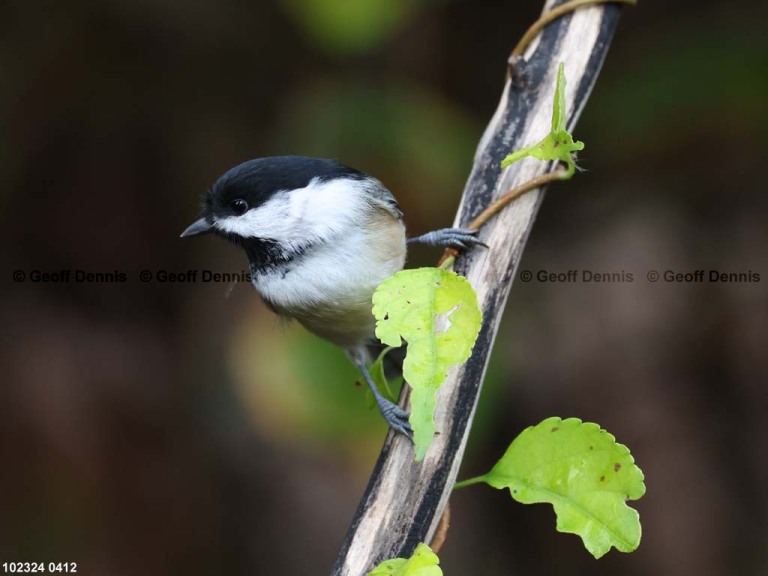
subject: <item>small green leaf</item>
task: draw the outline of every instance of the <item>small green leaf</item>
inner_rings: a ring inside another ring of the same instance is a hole
[[[414,433],[416,460],[422,460],[435,434],[434,415],[437,391],[445,379],[449,368],[462,364],[468,359],[481,326],[481,315],[474,290],[466,279],[452,272],[435,268],[422,268],[402,271],[384,281],[376,290],[373,297],[373,313],[377,320],[376,335],[385,345],[396,347],[402,346],[402,338],[408,342],[407,354],[403,364],[403,377],[412,386],[410,423]]]
[[[551,127],[551,132],[556,133],[565,130],[566,118],[565,88],[566,82],[564,71],[564,63],[560,62],[558,69],[558,74],[556,82],[556,89],[553,104],[553,111]]]
[[[583,423],[577,418],[562,419],[553,417],[523,431],[511,444],[502,458],[487,475],[463,483],[467,484],[482,480],[496,488],[508,488],[513,498],[522,503],[552,503],[557,517],[557,531],[578,534],[591,554],[599,559],[614,546],[621,552],[633,552],[641,541],[641,527],[637,511],[627,506],[626,501],[639,499],[645,492],[644,476],[626,446],[616,442],[614,437],[594,423]]]
[[[443,572],[439,566],[439,558],[426,544],[420,543],[417,547],[412,556],[408,559],[404,559],[398,558],[385,561],[378,565],[368,576],[442,576]]]
[[[552,126],[551,132],[535,145],[521,149],[510,154],[501,163],[502,170],[520,159],[530,156],[547,161],[556,160],[568,164],[568,170],[562,175],[561,179],[568,179],[573,176],[576,166],[573,153],[584,149],[584,144],[579,141],[574,141],[572,135],[566,130],[565,84],[564,63],[561,62],[559,66],[555,93],[553,105]]]
[[[385,356],[394,348],[390,346],[383,349],[370,369],[370,374],[380,393],[386,398],[393,402],[397,402],[397,400],[403,381],[402,375],[395,377],[392,382],[388,380],[385,373],[384,362]],[[376,406],[376,400],[369,388],[366,397],[369,409]]]

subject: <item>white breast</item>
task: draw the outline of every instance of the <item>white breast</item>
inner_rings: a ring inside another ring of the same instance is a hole
[[[402,269],[406,255],[405,229],[391,195],[377,181],[348,179],[325,182],[312,181],[306,188],[278,193],[263,205],[239,217],[231,217],[215,222],[219,229],[246,237],[270,238],[286,246],[308,247],[303,253],[287,263],[257,272],[253,279],[254,287],[279,314],[298,320],[311,331],[343,347],[359,346],[373,336],[374,320],[371,312],[373,291],[383,280]]]
[[[347,347],[360,345],[372,337],[374,332],[374,319],[371,312],[373,291],[382,281],[403,268],[405,260],[405,229],[401,222],[388,214],[382,214],[378,219],[390,221],[383,226],[379,223],[367,230],[357,229],[334,242],[327,243],[312,249],[294,263],[256,276],[252,282],[257,290],[279,313],[298,320],[310,331],[340,346]]]

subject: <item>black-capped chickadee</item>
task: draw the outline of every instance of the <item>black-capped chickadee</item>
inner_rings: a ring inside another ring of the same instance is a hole
[[[341,347],[360,370],[374,395],[381,413],[392,428],[406,435],[411,435],[407,412],[381,395],[366,368],[370,360],[369,347],[378,342],[374,336],[375,321],[371,311],[373,290],[384,280],[402,269],[406,258],[406,245],[413,242],[462,248],[479,244],[474,231],[458,228],[441,229],[407,241],[401,212],[393,195],[376,179],[333,160],[295,156],[281,156],[250,160],[231,169],[216,181],[205,197],[201,218],[188,227],[180,236],[187,237],[212,232],[233,242],[245,250],[249,261],[252,283],[269,308],[281,316],[297,320],[311,332]]]

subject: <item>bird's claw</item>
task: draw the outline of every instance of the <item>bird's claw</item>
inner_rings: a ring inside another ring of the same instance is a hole
[[[476,237],[477,230],[465,228],[445,228],[430,232],[414,238],[408,239],[408,244],[416,243],[420,243],[438,247],[466,249],[476,246],[481,246],[488,249],[488,246]]]
[[[413,435],[413,431],[409,423],[409,413],[401,408],[396,404],[385,399],[379,406],[381,413],[388,425],[396,432],[402,434],[412,441]]]

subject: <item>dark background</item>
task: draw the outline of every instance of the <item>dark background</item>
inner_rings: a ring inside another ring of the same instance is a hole
[[[9,0],[0,4],[0,151],[2,252],[0,430],[0,561],[77,561],[81,574],[328,574],[375,460],[385,431],[340,352],[295,328],[280,326],[247,284],[139,282],[139,271],[242,270],[245,257],[224,243],[210,238],[180,241],[177,234],[196,217],[200,196],[221,172],[250,157],[291,153],[333,157],[380,177],[397,194],[413,234],[450,224],[478,140],[500,97],[507,54],[540,9],[540,3],[487,0],[250,1],[94,0],[52,1]],[[554,414],[598,422],[631,448],[646,477],[648,493],[638,504],[645,534],[638,552],[592,559],[575,536],[555,533],[552,507],[516,505],[506,493],[477,486],[453,497],[453,525],[441,556],[445,574],[616,574],[693,575],[756,574],[768,572],[768,471],[765,427],[768,327],[768,208],[765,179],[768,50],[765,3],[711,1],[641,2],[624,12],[611,53],[574,136],[587,143],[579,161],[587,171],[549,191],[520,269],[562,272],[570,269],[633,273],[633,283],[515,283],[460,478],[486,471],[520,430]],[[649,283],[648,270],[687,272],[700,269],[760,273],[760,283]],[[28,280],[33,270],[124,271],[126,283],[38,283]],[[416,250],[411,263],[433,263],[435,251]],[[27,281],[13,282],[13,270],[25,271]]]

